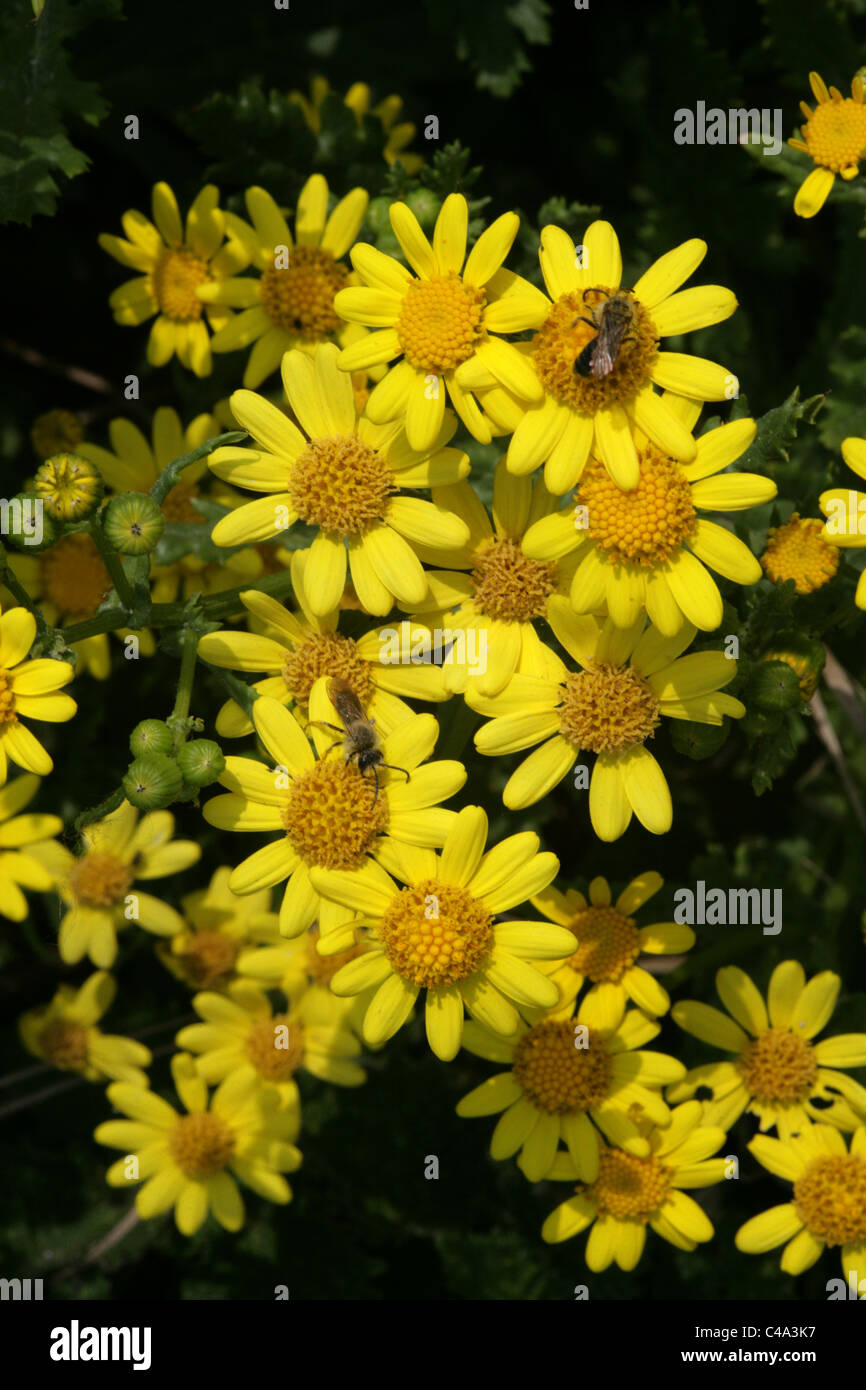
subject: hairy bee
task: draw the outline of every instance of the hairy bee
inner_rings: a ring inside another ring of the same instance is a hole
[[[573,323],[584,322],[597,330],[597,336],[588,342],[576,359],[574,365],[574,372],[578,375],[600,377],[608,375],[614,367],[624,342],[634,336],[628,331],[633,327],[635,315],[634,307],[626,292],[617,291],[608,296],[601,304],[591,309],[592,318],[580,316]],[[584,304],[588,293],[608,293],[603,291],[584,290]]]
[[[385,763],[378,735],[371,720],[367,717],[357,696],[348,683],[340,677],[333,677],[329,680],[328,689],[329,697],[342,723],[342,727],[323,721],[310,721],[317,726],[330,729],[344,736],[342,744],[333,743],[332,748],[342,746],[345,751],[346,762],[355,761],[359,770],[364,775],[369,768],[373,770],[375,785],[374,806],[379,792],[378,769],[383,768],[403,772],[408,783],[411,777],[407,769]]]

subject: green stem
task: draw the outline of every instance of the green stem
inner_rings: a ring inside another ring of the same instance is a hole
[[[131,613],[135,606],[135,599],[120,556],[107,543],[98,513],[90,521],[89,532],[98,549],[102,560],[112,580],[115,589],[123,605],[127,615]]]
[[[75,819],[73,828],[76,833],[80,833],[88,824],[103,818],[119,807],[123,801],[125,794],[123,788],[119,787],[108,797],[98,805],[82,813]]]
[[[66,644],[70,646],[89,637],[112,631],[125,626],[128,614],[124,608],[113,608],[100,612],[92,617],[58,630]]]
[[[207,456],[219,447],[239,443],[247,438],[246,431],[229,431],[207,441],[189,453],[172,462],[159,474],[150,491],[150,496],[154,502],[161,506],[171,489],[176,483],[181,472],[194,463]]]
[[[198,635],[193,628],[186,628],[183,633],[181,667],[178,682],[174,707],[169,717],[173,719],[186,719],[189,714],[197,651]]]
[[[29,611],[36,620],[39,637],[52,636],[55,631],[45,620],[35,602],[26,591],[9,565],[8,559],[4,556],[0,563],[0,573],[2,573],[3,582],[19,603]]]

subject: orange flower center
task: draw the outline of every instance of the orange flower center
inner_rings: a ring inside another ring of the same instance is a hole
[[[11,673],[4,669],[0,669],[0,724],[16,722],[17,714],[15,710],[15,699],[13,690]]]
[[[111,579],[92,538],[88,534],[76,533],[62,538],[39,558],[42,594],[58,609],[58,614],[73,621],[81,621],[93,615],[113,586]]]
[[[569,674],[562,689],[562,704],[560,708],[560,729],[563,737],[576,748],[598,753],[618,752],[643,742],[653,734],[660,721],[659,702],[650,685],[631,668],[607,663],[596,663],[588,669]]]
[[[813,1048],[807,1039],[802,1038],[786,1028],[770,1028],[748,1044],[737,1064],[751,1095],[757,1100],[765,1103],[802,1101],[808,1098],[814,1085],[818,1068]]]
[[[611,906],[592,906],[577,913],[569,925],[579,941],[577,949],[569,961],[570,965],[594,983],[604,981],[619,982],[624,974],[636,961],[640,953],[639,932],[633,919],[625,916]]]
[[[389,961],[397,975],[421,987],[434,988],[453,985],[467,979],[478,971],[487,957],[492,937],[492,919],[485,906],[462,888],[434,880],[426,880],[402,890],[389,904],[381,921],[379,931]]]
[[[291,467],[287,488],[293,506],[303,521],[344,536],[362,534],[385,516],[390,494],[396,490],[394,475],[384,458],[375,450],[354,435],[312,439]]]
[[[337,753],[292,781],[282,815],[287,837],[295,851],[310,865],[331,869],[350,870],[359,868],[378,837],[386,831],[388,816],[387,799],[382,793],[376,798],[374,779],[361,773],[355,764],[344,762]]]
[[[506,538],[493,541],[484,548],[472,573],[476,605],[494,620],[529,622],[532,618],[544,616],[548,598],[556,589],[556,567],[554,563],[535,560],[524,555],[517,541]]]
[[[866,1237],[866,1161],[857,1154],[843,1155],[823,1155],[813,1160],[793,1187],[794,1204],[811,1233],[830,1247],[861,1243]]]
[[[88,1060],[87,1031],[84,1026],[61,1019],[53,1019],[42,1031],[39,1037],[38,1046],[40,1053],[57,1067],[66,1070],[80,1070]]]
[[[233,973],[239,950],[238,943],[225,933],[210,929],[194,931],[175,959],[189,982],[198,989],[210,989],[226,983]]]
[[[256,1023],[251,1029],[246,1040],[245,1052],[263,1080],[276,1084],[289,1081],[303,1063],[304,1053],[304,1031],[301,1023],[285,1014],[279,1014]]]
[[[482,317],[485,301],[484,290],[467,285],[458,275],[452,274],[421,280],[412,280],[407,287],[396,326],[397,335],[406,358],[413,367],[438,376],[455,368],[474,354],[483,336]]]
[[[180,1117],[169,1134],[168,1144],[171,1155],[183,1172],[192,1179],[200,1179],[212,1176],[226,1167],[233,1159],[235,1148],[235,1135],[220,1117],[211,1113],[196,1113]]]
[[[602,1038],[588,1028],[585,1047],[577,1047],[573,1021],[543,1021],[533,1026],[516,1045],[512,1070],[515,1079],[522,1088],[528,1101],[544,1113],[561,1115],[586,1112],[603,1101],[609,1092],[611,1083],[611,1062]]]
[[[173,321],[190,321],[200,319],[205,306],[196,294],[196,287],[212,279],[210,266],[187,247],[164,248],[160,253],[152,274],[152,287],[161,312]]]
[[[639,451],[640,472],[638,484],[633,491],[623,492],[610,478],[603,464],[592,458],[581,479],[576,500],[587,508],[587,535],[596,542],[602,559],[614,564],[632,562],[648,568],[663,565],[677,552],[693,530],[696,516],[689,485],[679,465],[650,446]]]
[[[130,868],[112,855],[101,851],[90,851],[75,864],[69,873],[69,885],[77,904],[88,907],[104,907],[113,906],[123,900],[133,880],[133,874]]]
[[[631,307],[632,320],[624,342],[619,346],[612,370],[604,376],[583,375],[575,371],[575,364],[585,348],[598,334],[599,328],[584,319],[601,321],[606,311],[602,308],[616,292],[610,287],[598,286],[586,291],[571,291],[556,302],[546,320],[531,342],[537,372],[545,390],[561,404],[592,414],[606,406],[631,399],[648,383],[658,353],[658,333],[646,310],[630,292],[624,292]]]
[[[333,306],[334,297],[344,286],[348,276],[348,269],[328,251],[304,246],[291,247],[288,267],[267,266],[261,279],[261,304],[275,325],[287,333],[310,341],[319,339],[335,332],[341,321]]]
[[[842,99],[840,94],[838,99],[820,103],[802,129],[803,139],[814,162],[837,172],[857,165],[866,155],[866,106],[849,98]]]
[[[598,1179],[592,1184],[579,1186],[575,1189],[594,1203],[600,1215],[609,1215],[620,1220],[637,1220],[643,1223],[661,1207],[668,1193],[671,1177],[670,1171],[654,1156],[639,1158],[621,1150],[604,1147],[600,1150]]]
[[[817,518],[802,518],[795,512],[786,524],[771,529],[761,563],[768,577],[775,582],[783,582],[793,578],[797,594],[808,594],[823,586],[835,575],[839,562],[839,550],[822,538],[823,522]]]
[[[206,524],[206,517],[193,507],[192,500],[201,495],[199,486],[195,483],[181,481],[171,488],[162,504],[160,509],[167,522]]]
[[[375,692],[369,666],[358,654],[356,643],[350,638],[336,634],[313,634],[287,655],[282,668],[282,676],[287,690],[294,700],[302,704],[308,703],[312,686],[323,674],[347,681],[365,709]]]

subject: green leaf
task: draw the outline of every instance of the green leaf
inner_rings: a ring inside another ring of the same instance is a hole
[[[4,55],[0,77],[0,223],[21,222],[29,225],[34,214],[53,215],[62,191],[62,179],[75,177],[86,170],[89,158],[71,142],[67,127],[70,117],[96,126],[108,110],[96,84],[79,80],[73,73],[67,44],[95,20],[122,18],[121,0],[53,0],[47,5],[33,3],[32,10],[39,22],[35,23],[22,0],[8,0],[0,12],[0,51]]]

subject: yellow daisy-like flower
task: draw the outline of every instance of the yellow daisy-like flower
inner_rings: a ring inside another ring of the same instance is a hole
[[[788,144],[811,157],[815,166],[797,192],[794,203],[795,214],[810,219],[822,208],[832,189],[837,173],[848,182],[859,174],[859,164],[866,156],[866,106],[864,102],[864,82],[860,73],[851,80],[851,98],[844,98],[836,87],[828,88],[816,72],[811,72],[808,79],[818,105],[814,111],[804,102],[799,103],[805,120],[800,133],[802,137],[789,139]]]
[[[739,511],[774,498],[778,490],[774,481],[756,474],[722,472],[748,448],[757,431],[753,419],[741,419],[705,433],[697,440],[695,461],[684,464],[663,454],[637,428],[634,432],[639,471],[635,489],[624,493],[612,480],[603,464],[593,457],[583,471],[572,504],[535,522],[524,539],[524,550],[538,562],[551,562],[568,555],[574,566],[570,595],[575,610],[584,613],[605,609],[617,626],[629,627],[644,610],[665,636],[674,636],[685,620],[702,631],[713,631],[722,623],[722,598],[710,569],[737,583],[750,586],[761,578],[761,565],[746,545],[726,528],[699,515],[703,511]],[[685,427],[693,429],[701,409],[700,403],[665,392],[660,399]]]
[[[36,637],[37,627],[34,616],[24,608],[16,608],[0,614],[0,787],[6,784],[9,761],[38,776],[48,775],[54,767],[53,760],[38,740],[22,721],[26,719],[49,722],[67,722],[77,711],[76,702],[69,696],[60,692],[74,677],[72,664],[52,659],[26,659]]]
[[[230,1075],[209,1098],[207,1084],[197,1073],[191,1056],[179,1053],[172,1060],[173,1081],[187,1113],[182,1115],[154,1092],[119,1082],[107,1088],[108,1100],[128,1119],[104,1121],[94,1132],[95,1141],[126,1152],[106,1173],[109,1186],[120,1187],[144,1181],[134,1203],[139,1215],[147,1221],[173,1208],[177,1227],[185,1235],[195,1234],[211,1212],[224,1229],[234,1232],[243,1227],[245,1208],[235,1178],[271,1202],[286,1205],[293,1195],[282,1173],[297,1171],[302,1157],[294,1143],[299,1127],[296,1113],[279,1109],[279,1096],[260,1086],[252,1073]]]
[[[44,619],[53,626],[64,626],[91,618],[113,590],[113,582],[91,536],[82,531],[63,536],[47,550],[36,555],[17,555],[15,565],[16,577],[31,598],[39,601]],[[109,634],[101,632],[71,645],[77,659],[77,670],[87,672],[99,681],[107,679],[112,668]],[[141,654],[152,655],[156,648],[153,636],[147,629],[136,633]],[[113,634],[122,640],[131,630],[119,629]]]
[[[202,378],[212,370],[211,343],[207,324],[216,331],[228,321],[232,312],[222,307],[207,308],[197,293],[198,286],[233,276],[250,262],[245,243],[233,237],[224,246],[225,216],[218,206],[219,190],[213,185],[205,186],[193,201],[183,225],[174,193],[166,182],[154,184],[152,199],[153,223],[138,211],[130,210],[121,218],[126,239],[105,233],[99,236],[100,247],[122,264],[140,273],[114,291],[108,300],[118,325],[138,325],[156,316],[148,341],[147,360],[153,366],[164,366],[176,353],[180,363]]]
[[[843,1276],[858,1288],[866,1275],[866,1128],[860,1127],[852,1136],[849,1151],[841,1134],[831,1126],[818,1124],[785,1141],[758,1135],[747,1145],[759,1163],[771,1173],[793,1184],[791,1202],[773,1207],[748,1221],[736,1232],[735,1246],[745,1253],[762,1254],[784,1243],[781,1271],[795,1276],[812,1267],[826,1248],[840,1248]]]
[[[403,488],[427,488],[457,481],[469,472],[468,456],[445,446],[457,427],[453,415],[441,420],[437,434],[424,452],[409,446],[401,423],[380,426],[357,414],[350,377],[337,368],[337,347],[324,343],[312,358],[298,350],[285,355],[281,366],[287,399],[307,436],[274,405],[254,393],[240,390],[231,397],[232,412],[257,443],[258,452],[224,446],[208,457],[211,469],[229,483],[267,494],[259,500],[242,505],[219,521],[213,531],[214,544],[228,546],[267,540],[300,520],[319,530],[310,550],[304,581],[313,613],[323,617],[339,607],[348,571],[361,604],[369,613],[385,615],[396,600],[415,605],[427,597],[428,581],[416,552],[418,544],[443,550],[465,544],[469,534],[464,522],[431,502],[413,496],[393,495]]]
[[[769,579],[776,583],[793,580],[796,592],[801,595],[809,594],[824,586],[837,572],[839,561],[839,552],[825,537],[823,524],[819,518],[802,518],[795,511],[786,524],[771,528],[760,562]]]
[[[556,505],[556,500],[539,481],[534,487],[528,478],[513,478],[502,459],[495,470],[491,521],[472,486],[467,481],[432,489],[434,502],[463,519],[470,533],[467,545],[444,555],[420,548],[423,561],[448,568],[428,570],[429,597],[413,611],[452,636],[453,644],[443,666],[446,690],[499,695],[517,671],[530,676],[557,678],[559,660],[540,638],[533,623],[548,616],[551,597],[568,593],[577,557],[535,559],[527,553],[523,540]]]
[[[703,1041],[736,1055],[733,1060],[695,1067],[668,1095],[674,1102],[692,1098],[699,1087],[710,1087],[713,1099],[704,1103],[707,1120],[730,1128],[745,1111],[758,1116],[762,1132],[775,1126],[783,1140],[811,1124],[827,1122],[843,1130],[853,1130],[866,1119],[866,1089],[839,1068],[866,1066],[866,1033],[841,1035],[813,1042],[829,1021],[840,990],[841,978],[831,971],[822,971],[807,982],[802,965],[792,959],[779,964],[771,975],[766,1005],[752,979],[737,967],[725,967],[716,974],[716,991],[729,1014],[695,1000],[675,1003],[671,1016],[680,1027]],[[826,1102],[823,1108],[814,1104],[818,1100]]]
[[[302,610],[297,615],[269,596],[254,590],[239,595],[246,610],[268,627],[266,634],[226,631],[207,634],[198,643],[198,656],[216,667],[238,671],[265,671],[269,673],[251,687],[260,695],[276,699],[305,716],[314,683],[322,676],[338,677],[348,683],[381,732],[386,735],[414,713],[400,696],[405,694],[417,700],[440,702],[448,698],[442,666],[411,660],[412,651],[432,642],[428,628],[406,622],[370,631],[355,639],[339,632],[339,610],[320,619],[311,609],[304,580],[309,554],[295,551],[291,563],[293,588]],[[238,737],[252,732],[253,724],[235,701],[229,700],[218,713],[215,728],[221,737]],[[404,660],[392,661],[397,646]]]
[[[845,548],[866,548],[866,493],[850,489],[830,489],[820,495],[819,504],[822,513],[828,518],[821,532],[822,539],[834,546]],[[841,449],[844,461],[859,478],[866,479],[866,438],[848,437],[842,442]],[[855,603],[858,608],[866,610],[866,569],[859,576],[855,596]]]
[[[215,871],[207,887],[181,899],[182,918],[178,931],[166,940],[157,943],[157,955],[172,974],[194,988],[211,990],[224,989],[235,977],[241,955],[246,947],[254,942],[279,940],[278,917],[270,908],[271,893],[267,887],[244,897],[237,896],[228,888],[231,868],[224,865]]]
[[[697,455],[690,428],[653,389],[653,385],[699,402],[729,399],[738,394],[737,378],[722,366],[702,358],[659,350],[659,338],[689,332],[726,320],[738,306],[734,293],[718,285],[679,289],[703,261],[708,246],[700,239],[689,240],[657,260],[629,290],[622,290],[622,258],[616,233],[609,223],[597,220],[587,229],[581,251],[564,230],[550,224],[541,231],[540,263],[550,299],[544,298],[544,318],[526,352],[544,396],[517,420],[505,396],[484,392],[485,407],[514,433],[507,454],[509,470],[526,475],[545,463],[545,481],[552,493],[565,494],[576,485],[591,454],[600,459],[616,486],[630,491],[640,483],[640,462],[634,431],[649,439],[662,455],[689,464]],[[612,367],[604,376],[576,370],[605,315],[604,305],[614,296],[627,308],[630,326]],[[497,386],[477,378],[478,389]]]
[[[117,955],[117,933],[133,922],[160,936],[171,936],[184,929],[180,914],[159,899],[139,890],[138,883],[177,873],[199,861],[202,848],[191,840],[173,840],[175,820],[166,809],[148,813],[140,819],[137,810],[126,801],[102,820],[87,826],[82,833],[83,853],[76,857],[64,846],[52,843],[40,848],[39,856],[53,874],[55,886],[68,910],[60,921],[58,947],[63,962],[73,965],[86,956],[99,968],[110,968]]]
[[[675,1058],[643,1048],[660,1030],[660,1026],[637,1010],[626,1011],[624,999],[618,1007],[599,1009],[599,1000],[587,995],[572,1018],[572,1005],[553,1016],[543,1016],[531,1025],[520,1022],[515,1036],[504,1039],[477,1025],[466,1024],[464,1042],[468,1050],[491,1061],[509,1064],[510,1069],[489,1078],[460,1101],[456,1112],[464,1118],[500,1114],[489,1148],[493,1159],[507,1159],[520,1151],[519,1165],[530,1182],[550,1177],[561,1141],[566,1145],[579,1178],[586,1183],[597,1180],[606,1139],[632,1156],[648,1156],[651,1147],[641,1131],[638,1118],[666,1127],[672,1118],[659,1088],[684,1074],[685,1069]]]
[[[638,963],[642,955],[676,955],[689,951],[697,938],[690,927],[672,922],[661,922],[638,928],[633,915],[663,887],[663,877],[651,870],[631,880],[613,904],[609,882],[599,875],[589,884],[589,901],[574,888],[563,893],[552,886],[533,899],[533,905],[552,921],[570,930],[576,938],[576,949],[565,962],[549,972],[560,991],[560,1007],[572,1005],[586,981],[590,984],[587,997],[596,996],[596,1004],[621,1013],[629,1000],[649,1014],[660,1016],[670,1009],[670,997],[654,976]]]
[[[745,713],[745,705],[722,690],[736,675],[736,663],[717,651],[681,655],[692,642],[697,629],[685,622],[675,637],[665,637],[642,617],[629,628],[618,628],[609,620],[574,614],[567,599],[555,597],[549,601],[548,619],[559,641],[581,668],[571,672],[558,658],[558,674],[544,678],[516,674],[503,694],[490,699],[468,690],[465,701],[490,720],[475,735],[476,748],[485,755],[502,756],[541,744],[510,777],[503,794],[504,805],[515,811],[536,803],[569,774],[582,752],[597,754],[589,785],[589,812],[594,831],[602,840],[615,841],[626,831],[633,813],[645,828],[655,834],[667,833],[672,823],[672,802],[664,773],[646,745],[663,716],[719,726],[727,715],[737,719]]]
[[[340,354],[340,365],[346,372],[379,366],[400,358],[372,391],[365,410],[376,424],[404,418],[410,447],[421,452],[430,450],[441,433],[447,396],[469,432],[483,444],[492,438],[491,426],[465,383],[467,370],[483,367],[485,377],[506,386],[527,404],[542,397],[538,380],[518,348],[498,335],[538,327],[546,310],[546,299],[531,283],[502,268],[519,228],[519,218],[513,213],[503,214],[481,234],[467,258],[468,203],[461,193],[447,196],[437,217],[431,246],[412,210],[403,202],[390,205],[391,226],[414,276],[397,260],[362,242],[354,246],[350,257],[365,287],[342,289],[334,301],[337,312],[350,322],[378,329]]]
[[[457,814],[438,805],[463,787],[466,770],[459,761],[428,762],[440,730],[431,714],[414,715],[381,741],[384,762],[392,766],[376,768],[378,783],[341,755],[329,756],[342,740],[319,723],[335,723],[336,713],[327,693],[327,678],[320,678],[310,694],[310,730],[318,759],[297,719],[277,701],[261,695],[252,707],[256,731],[277,768],[273,769],[250,757],[228,757],[219,781],[230,793],[212,798],[203,808],[204,819],[221,829],[245,832],[280,832],[280,836],[237,865],[229,880],[232,891],[241,895],[288,881],[278,915],[282,935],[298,936],[318,920],[323,934],[352,922],[355,912],[321,898],[313,873],[324,867],[361,880],[372,858],[390,864],[400,845],[441,846]]]
[[[339,201],[328,217],[328,184],[321,174],[311,175],[298,197],[294,240],[286,219],[270,194],[258,186],[246,190],[245,201],[252,225],[230,214],[227,219],[230,230],[241,241],[260,277],[242,276],[199,286],[198,298],[206,304],[242,310],[217,332],[212,341],[213,352],[223,353],[254,345],[243,376],[243,386],[254,389],[278,367],[285,352],[295,348],[311,354],[320,343],[333,340],[343,347],[367,335],[343,321],[334,306],[334,296],[349,280],[349,271],[341,259],[355,240],[365,215],[370,195],[357,187]]]
[[[539,837],[531,832],[511,836],[485,853],[488,819],[480,807],[464,807],[449,829],[441,855],[427,848],[394,843],[391,853],[351,874],[334,867],[311,870],[318,891],[348,911],[359,912],[370,929],[369,950],[341,968],[330,984],[336,995],[348,998],[377,986],[363,1018],[362,1037],[374,1047],[392,1038],[408,1019],[422,990],[426,990],[426,1033],[432,1051],[443,1061],[451,1061],[459,1051],[464,1028],[464,1008],[498,1034],[513,1035],[520,1021],[515,1005],[544,1008],[555,1005],[558,990],[531,962],[561,957],[572,939],[561,928],[534,921],[511,920],[497,924],[495,917],[526,901],[550,882],[559,866],[555,855],[539,852]],[[324,923],[320,950],[338,951],[353,943],[352,926],[326,935]]]
[[[351,109],[359,126],[364,116],[370,114],[378,119],[388,139],[382,152],[387,163],[392,164],[399,160],[410,175],[416,173],[424,161],[420,155],[408,152],[404,149],[414,139],[415,129],[414,123],[397,121],[403,105],[402,98],[393,93],[373,106],[371,89],[366,83],[356,82],[347,90],[342,102]],[[324,77],[315,76],[310,80],[309,97],[295,89],[288,92],[288,98],[301,108],[307,125],[317,135],[321,130],[320,109],[322,102],[332,89]]]
[[[148,1078],[142,1068],[150,1065],[152,1057],[148,1048],[131,1038],[104,1034],[96,1025],[115,999],[117,986],[112,976],[103,971],[91,975],[78,989],[62,984],[49,1004],[29,1011],[19,1019],[19,1034],[28,1051],[58,1068],[77,1072],[89,1081],[115,1080],[142,1087],[148,1087]]]
[[[635,1269],[643,1253],[648,1227],[678,1249],[691,1252],[714,1236],[714,1228],[701,1207],[681,1189],[711,1186],[725,1178],[727,1159],[711,1157],[725,1140],[725,1129],[703,1123],[699,1101],[676,1107],[666,1128],[654,1128],[649,1135],[650,1153],[640,1157],[613,1146],[602,1150],[598,1175],[590,1184],[585,1181],[575,1188],[575,1195],[556,1208],[543,1224],[542,1237],[548,1244],[564,1241],[591,1227],[585,1254],[587,1267],[599,1273],[614,1263],[625,1272]],[[573,1181],[578,1175],[570,1155],[560,1155],[552,1175],[555,1179]]]
[[[345,1025],[341,1002],[323,990],[307,991],[287,1012],[275,1011],[264,991],[247,979],[230,985],[226,995],[205,992],[193,998],[193,1006],[203,1021],[181,1029],[176,1038],[177,1045],[196,1055],[196,1071],[211,1085],[234,1073],[251,1071],[260,1084],[276,1088],[282,1108],[299,1108],[301,1101],[295,1076],[302,1070],[333,1084],[350,1087],[362,1084],[367,1076],[355,1059],[361,1054],[361,1044]]]
[[[12,921],[24,921],[27,916],[28,908],[23,889],[46,892],[52,888],[52,877],[39,858],[27,851],[35,845],[41,845],[63,831],[63,820],[58,816],[41,813],[16,814],[32,801],[40,786],[40,779],[32,774],[17,777],[0,791],[0,914]]]

